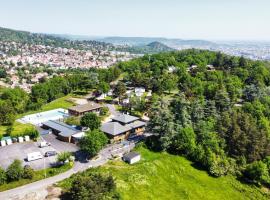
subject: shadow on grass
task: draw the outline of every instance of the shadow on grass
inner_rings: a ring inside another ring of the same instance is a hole
[[[160,152],[162,151],[161,144],[159,140],[159,137],[154,135],[151,136],[146,138],[145,143],[146,148],[147,148],[152,151],[155,152]]]

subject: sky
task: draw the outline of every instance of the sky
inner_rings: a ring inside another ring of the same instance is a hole
[[[94,36],[125,36],[148,37],[160,37],[190,39],[225,40],[270,40],[270,0],[0,0],[0,27],[4,27],[35,32]]]

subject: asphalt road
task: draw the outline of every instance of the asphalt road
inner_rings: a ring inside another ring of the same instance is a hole
[[[75,162],[74,167],[68,171],[64,173],[45,179],[32,183],[3,192],[0,192],[0,198],[1,200],[18,199],[24,195],[29,194],[27,193],[37,191],[41,189],[46,188],[51,185],[65,179],[78,172],[83,171],[89,168],[103,165],[110,159],[112,159],[112,154],[116,152],[119,154],[123,154],[130,151],[131,150],[135,147],[135,143],[131,143],[128,145],[124,145],[118,144],[110,145],[103,149],[99,154],[98,159],[94,160],[91,160],[88,162],[80,160]]]

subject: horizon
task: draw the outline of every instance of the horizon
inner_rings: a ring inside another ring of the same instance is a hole
[[[31,32],[29,33],[40,34],[51,35],[60,37],[61,36],[80,37],[88,37],[90,38],[85,40],[91,40],[109,38],[148,38],[159,39],[178,40],[185,40],[206,41],[215,43],[228,42],[228,43],[233,42],[251,42],[249,43],[256,42],[261,42],[263,43],[268,42],[266,43],[270,42],[270,39],[265,40],[253,39],[248,39],[244,40],[238,39],[225,39],[215,40],[199,38],[175,38],[171,37],[153,36],[130,36],[110,35],[81,35],[65,33],[60,33],[40,32],[34,32],[27,30],[21,30],[14,28],[10,27],[6,27],[0,26],[0,28],[8,29],[16,31]]]
[[[255,2],[251,0],[244,0],[220,2],[213,0],[207,0],[200,2],[193,0],[187,2],[183,0],[177,1],[151,0],[144,2],[141,0],[134,2],[121,0],[117,0],[113,2],[106,0],[92,0],[87,2],[83,0],[75,1],[77,2],[60,0],[56,2],[49,0],[42,2],[37,2],[33,0],[29,0],[22,2],[18,0],[2,1],[3,10],[0,14],[0,26],[12,29],[21,30],[38,33],[56,34],[95,37],[158,37],[172,39],[220,41],[270,41],[270,27],[266,25],[270,18],[270,14],[267,8],[270,7],[270,2],[266,0],[260,0]]]

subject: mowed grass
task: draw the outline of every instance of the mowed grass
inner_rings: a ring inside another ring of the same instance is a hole
[[[121,197],[125,200],[167,200],[192,199],[196,200],[200,199],[211,200],[229,200],[233,199],[238,200],[243,199],[270,199],[269,194],[264,193],[262,189],[244,184],[236,180],[235,177],[229,176],[218,178],[210,177],[205,171],[199,170],[193,167],[191,162],[183,157],[171,155],[164,153],[155,153],[141,147],[136,150],[141,153],[142,159],[140,162],[133,165],[129,165],[121,161],[113,161],[98,169],[103,172],[112,174],[116,179],[117,187]]]
[[[42,106],[41,109],[34,111],[30,111],[16,116],[17,120],[18,119],[26,115],[42,112],[59,108],[63,108],[66,109],[70,107],[74,106],[74,103],[70,101],[69,102],[70,95],[69,95],[62,97]],[[13,129],[11,133],[11,135],[17,135],[24,132],[25,130],[34,127],[30,124],[23,124],[16,121],[15,121],[13,125]],[[5,134],[8,127],[9,126],[0,126],[0,134]]]

